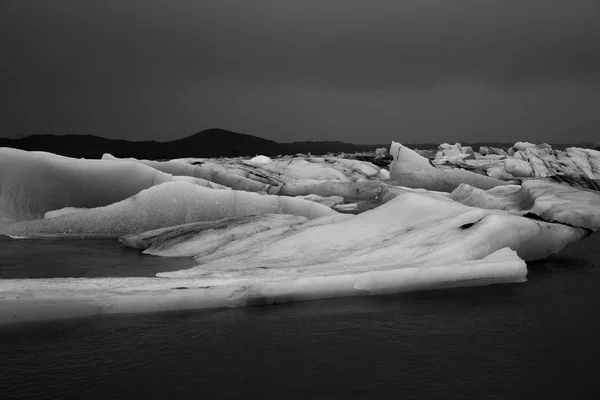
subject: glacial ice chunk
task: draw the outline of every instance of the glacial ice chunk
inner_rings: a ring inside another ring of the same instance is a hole
[[[439,195],[431,195],[424,191],[403,190],[384,205],[356,216],[332,213],[311,219],[302,216],[266,215],[244,216],[217,221],[173,227],[129,236],[122,239],[124,243],[149,250],[156,255],[197,255],[198,266],[187,270],[158,273],[159,278],[31,279],[0,280],[0,322],[61,318],[86,315],[242,306],[347,296],[386,294],[428,289],[521,282],[526,279],[527,269],[523,260],[542,258],[587,235],[585,230],[510,214],[504,211],[473,208]],[[214,190],[177,182],[163,184],[144,191],[173,193],[176,185],[194,187],[194,192],[238,196],[243,192]],[[245,192],[254,199],[269,197]],[[49,222],[71,217],[67,215],[47,220]],[[145,201],[135,201],[136,206],[143,209]],[[178,198],[187,191],[179,189]],[[147,195],[154,203],[158,197]],[[177,207],[168,210],[171,215]]]
[[[208,286],[204,279],[112,278],[98,278],[20,279],[0,280],[0,324],[100,315],[234,307],[258,304],[268,304],[339,297],[390,294],[421,290],[522,282],[526,280],[526,265],[511,249],[501,249],[484,258],[475,261],[452,264],[417,266],[356,274],[347,274],[342,271],[338,274],[314,277],[307,276],[273,281],[253,281],[251,285],[223,284]]]
[[[486,189],[507,184],[506,182],[496,179],[464,170],[456,169],[443,170],[435,167],[428,160],[412,150],[396,142],[392,142],[390,153],[394,158],[390,167],[391,181],[398,183],[399,185],[414,188],[421,188],[429,190],[451,192],[463,183],[467,183],[471,185],[482,189]]]
[[[26,220],[42,218],[46,212],[61,209],[66,207],[85,208],[100,207],[120,201],[134,195],[142,190],[158,184],[171,181],[172,176],[140,164],[131,162],[115,162],[98,160],[76,159],[43,152],[31,152],[9,148],[0,148],[0,222]]]
[[[260,164],[268,164],[272,162],[272,159],[266,156],[260,155],[261,156],[257,156],[249,160],[250,162]]]
[[[305,200],[286,197],[265,195],[241,191],[210,189],[187,182],[167,182],[142,191],[134,196],[113,204],[53,218],[0,224],[0,234],[36,236],[106,236],[111,237],[192,222],[209,221],[227,217],[274,213],[289,214],[313,218],[337,213],[326,206]]]
[[[543,180],[531,179],[523,182],[521,186],[517,185],[512,185],[494,188],[486,191],[467,185],[462,185],[450,194],[450,198],[463,204],[486,209],[495,209],[504,210],[522,215],[531,213],[547,221],[554,221],[595,231],[600,229],[600,193],[576,188]]]

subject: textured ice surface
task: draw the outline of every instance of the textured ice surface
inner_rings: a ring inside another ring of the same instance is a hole
[[[481,154],[474,153],[475,159],[471,160],[445,156],[443,152],[438,153],[434,162],[439,165],[445,164],[460,167],[471,167],[477,169],[491,177],[507,180],[518,178],[542,178],[567,175],[572,178],[564,180],[581,186],[581,178],[593,180],[600,180],[600,152],[596,150],[572,147],[562,150],[555,150],[548,144],[534,144],[526,142],[518,142],[510,148],[508,154],[500,149],[485,147],[480,148]]]
[[[88,210],[87,208],[82,208],[67,207],[60,209],[46,212],[44,215],[44,219],[54,218],[59,216],[71,214],[83,211]]]
[[[316,157],[300,158],[285,157],[263,164],[241,159],[182,159],[163,162],[146,160],[126,159],[130,161],[138,162],[164,172],[175,175],[174,180],[188,176],[203,179],[238,190],[293,197],[313,195],[324,197],[338,196],[343,198],[345,202],[373,199],[381,192],[381,180],[388,180],[390,176],[388,171],[367,162],[332,157],[320,158]],[[103,160],[119,160],[105,153]]]
[[[573,226],[594,230],[600,229],[600,193],[579,189],[542,180],[529,180],[523,182],[522,186],[514,185],[499,187],[485,191],[466,185],[461,186],[451,193],[450,198],[467,205],[489,209],[498,209],[510,211],[521,215],[531,213],[536,215],[547,221],[555,221]]]
[[[43,152],[30,152],[9,148],[0,148],[0,222],[43,218],[46,212],[61,209],[66,207],[89,208],[108,205],[132,196],[142,190],[161,183],[172,181],[172,176],[140,164],[131,162],[115,162],[96,160],[76,159]]]
[[[261,164],[267,164],[273,161],[272,160],[272,159],[266,156],[260,155],[261,156],[257,156],[249,160],[251,162]]]
[[[52,279],[22,279],[0,280],[0,323],[56,319],[95,315],[244,306],[258,304],[268,304],[339,297],[388,294],[420,290],[521,282],[526,281],[526,264],[510,249],[502,249],[480,260],[455,264],[427,265],[352,274],[344,273],[312,277],[308,276],[270,281],[254,280],[250,285],[228,284],[207,286],[204,279],[124,278],[105,278],[83,279],[70,278]]]
[[[154,254],[198,254],[198,266],[188,270],[160,273],[158,278],[63,279],[0,280],[1,303],[0,320],[4,322],[98,314],[238,306],[359,295],[368,295],[440,288],[525,281],[526,264],[516,254],[526,259],[541,258],[586,235],[585,230],[530,219],[500,211],[468,207],[444,197],[406,191],[380,207],[356,216],[338,214],[307,220],[300,217],[264,215],[203,224],[192,224],[129,237],[124,242],[152,250]]]
[[[146,189],[127,199],[110,205],[48,219],[15,222],[0,224],[0,234],[35,236],[116,236],[170,226],[193,222],[214,220],[227,217],[272,213],[292,214],[312,218],[337,213],[326,206],[305,200],[278,196],[262,195],[242,191],[211,189],[185,182],[169,182]]]
[[[333,158],[276,159],[267,164],[241,160],[186,159],[166,162],[114,160],[107,155],[104,160],[56,160],[54,155],[31,153],[25,164],[14,162],[16,158],[0,158],[0,164],[17,167],[15,176],[1,169],[1,195],[28,201],[30,195],[42,198],[62,196],[40,178],[25,185],[24,193],[6,190],[9,183],[63,163],[65,168],[40,172],[54,183],[67,178],[67,193],[90,176],[101,183],[95,194],[105,201],[101,194],[115,187],[121,196],[141,181],[148,187],[101,207],[73,202],[71,197],[46,205],[36,220],[0,223],[0,232],[15,236],[120,236],[123,243],[157,256],[194,256],[199,265],[188,270],[161,273],[155,278],[57,279],[0,280],[0,322],[61,318],[86,315],[237,306],[358,295],[367,295],[429,289],[525,281],[527,270],[523,260],[541,259],[590,233],[582,228],[599,229],[598,195],[540,181],[526,181],[522,186],[499,186],[486,191],[460,184],[464,182],[485,188],[506,183],[466,171],[437,169],[426,159],[398,144],[393,144],[394,163],[390,174],[411,189],[378,182],[384,171],[369,163]],[[78,175],[74,161],[94,161],[88,175]],[[370,210],[357,215],[340,214],[327,207],[332,205],[347,212]],[[559,224],[521,217],[528,212]],[[528,146],[524,151],[542,153],[548,150]],[[543,171],[542,164],[529,163],[533,171]],[[275,195],[308,196],[311,201]],[[19,173],[18,165],[25,165],[27,174]],[[455,146],[462,154],[469,149]],[[228,190],[214,189],[224,184]]]
[[[506,182],[464,170],[456,169],[444,170],[434,167],[428,160],[412,150],[396,142],[392,142],[390,153],[395,158],[390,167],[391,180],[402,186],[414,188],[423,188],[429,190],[450,192],[457,188],[463,182],[482,189],[486,189],[507,184]]]
[[[249,178],[229,173],[225,170],[212,168],[202,164],[200,161],[196,165],[180,160],[160,161],[131,159],[118,159],[109,154],[104,154],[102,159],[107,160],[123,162],[134,162],[148,166],[163,172],[178,176],[187,176],[205,180],[237,190],[257,192],[266,192],[270,185]]]
[[[301,275],[318,276],[336,273],[355,273],[413,265],[439,265],[480,259],[504,247],[510,247],[526,260],[540,259],[587,235],[586,231],[558,224],[554,224],[513,215],[506,212],[469,207],[446,198],[438,198],[418,193],[406,192],[377,208],[355,216],[341,215],[318,218],[279,232],[268,240],[263,240],[264,232],[250,235],[246,238],[238,237],[229,244],[197,258],[199,265],[189,270],[160,273],[161,277],[200,277],[218,281],[250,278],[273,279]],[[228,234],[226,229],[217,231],[201,231],[193,240],[200,242],[199,237],[209,242]],[[162,246],[163,252],[169,248]]]
[[[380,174],[381,168],[368,162],[332,157],[309,157],[305,158],[286,157],[266,162],[258,162],[250,160],[236,159],[181,159],[164,162],[131,159],[127,160],[141,163],[174,175],[187,175],[205,179],[240,190],[257,191],[267,191],[269,187],[299,180],[308,180],[354,182],[360,179],[378,179],[386,173]],[[111,160],[119,160],[105,153],[102,159]]]
[[[233,241],[267,231],[275,231],[281,228],[288,228],[306,222],[308,218],[283,214],[264,214],[244,217],[233,217],[207,222],[194,223],[176,226],[130,235],[120,238],[121,242],[130,247],[144,249],[144,253],[169,257],[194,256],[212,253]],[[208,231],[209,235],[202,235]]]

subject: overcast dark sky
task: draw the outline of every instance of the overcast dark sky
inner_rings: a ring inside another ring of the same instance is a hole
[[[210,127],[219,127],[281,141],[306,140],[339,140],[358,143],[472,141],[510,141],[561,142],[600,141],[600,0],[146,0],[0,0],[0,136],[45,133],[93,134],[137,140],[166,140],[182,137]]]

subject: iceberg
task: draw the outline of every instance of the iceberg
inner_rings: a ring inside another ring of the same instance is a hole
[[[331,157],[278,158],[273,160],[215,159],[185,159],[166,161],[118,159],[106,154],[102,160],[76,160],[44,153],[29,153],[0,148],[0,233],[14,237],[117,237],[124,245],[142,250],[146,254],[165,257],[194,257],[197,265],[187,270],[161,272],[152,278],[122,278],[0,279],[0,323],[106,314],[241,306],[340,297],[399,293],[409,291],[526,281],[526,261],[542,259],[600,228],[600,194],[538,179],[527,179],[520,186],[469,171],[437,167],[416,152],[393,142],[390,151],[394,158],[390,170],[390,182],[382,182],[388,171],[367,162]],[[500,154],[490,163],[458,144],[441,146],[442,157],[455,157],[457,165],[507,165]],[[538,174],[551,169],[549,161],[531,163],[531,154],[546,154],[547,149],[522,145],[508,164]],[[593,174],[596,167],[591,161],[587,165]]]
[[[186,270],[159,273],[156,278],[26,279],[1,280],[0,322],[7,322],[119,313],[244,306],[345,296],[363,296],[452,287],[524,282],[528,273],[524,260],[542,258],[587,235],[587,230],[522,217],[498,210],[487,210],[466,206],[443,196],[432,196],[424,192],[406,190],[378,208],[357,215],[331,214],[309,219],[303,216],[279,215],[254,215],[173,227],[123,237],[121,242],[157,255],[195,255],[199,266]],[[151,191],[183,183],[168,183],[146,190]],[[219,190],[196,188],[213,193]]]
[[[432,165],[429,160],[423,157],[414,151],[393,141],[389,153],[393,155],[394,159],[390,167],[390,179],[399,185],[414,188],[421,188],[429,190],[438,191],[451,192],[463,183],[467,183],[475,187],[482,189],[489,189],[498,186],[507,185],[507,182],[472,172],[459,169],[442,170]]]
[[[594,231],[600,229],[600,197],[599,193],[541,180],[529,180],[520,185],[502,186],[485,191],[468,185],[462,185],[449,195],[451,199],[466,205],[488,209],[497,209],[509,211],[521,215],[532,214],[546,221],[553,221],[576,227],[588,229]]]
[[[303,224],[297,225],[269,241],[260,241],[250,238],[239,238],[207,255],[198,257],[199,266],[188,270],[160,273],[160,277],[209,277],[213,275],[221,279],[225,276],[238,278],[254,267],[261,276],[293,276],[297,273],[328,274],[332,271],[359,272],[393,268],[398,266],[454,263],[479,259],[505,247],[515,250],[520,257],[526,260],[541,259],[588,235],[587,230],[522,217],[498,210],[487,210],[467,206],[449,199],[408,191],[398,195],[384,205],[357,215],[336,215],[313,219]],[[227,234],[227,229],[202,231],[197,233],[208,242]]]
[[[201,254],[209,254],[233,241],[267,231],[278,231],[282,228],[290,229],[296,225],[306,222],[308,218],[284,214],[263,214],[241,217],[230,217],[214,221],[194,223],[158,229],[137,234],[132,234],[118,239],[124,244],[132,248],[145,249],[144,253],[166,257],[197,256]],[[200,233],[211,232],[210,239]]]
[[[451,157],[447,156],[448,151],[455,148],[464,149],[460,144],[452,145],[442,144],[434,162],[436,165],[446,167],[472,169],[495,179],[517,181],[533,178],[545,178],[580,188],[597,190],[600,177],[600,151],[592,149],[570,147],[563,150],[555,150],[548,144],[535,144],[527,142],[517,142],[510,148],[508,154],[501,149],[482,146],[479,153],[474,153],[474,159],[466,159],[463,154]]]
[[[326,206],[306,200],[287,197],[264,195],[241,191],[212,189],[185,182],[168,182],[146,189],[131,197],[109,205],[61,215],[52,218],[4,223],[0,224],[0,234],[34,237],[54,236],[71,237],[116,237],[126,234],[193,222],[217,220],[225,217],[275,213],[289,214],[303,216],[310,219],[338,213]]]
[[[161,171],[175,175],[184,175],[198,177],[236,189],[261,192],[266,192],[269,187],[300,180],[355,182],[361,179],[378,180],[382,175],[381,168],[369,162],[332,157],[311,157],[305,158],[285,157],[274,160],[257,157],[249,160],[239,159],[179,159],[161,162],[148,160],[126,159],[118,159],[106,153],[102,159],[116,161],[120,160],[139,162]]]
[[[137,163],[129,162],[113,162],[97,160],[76,159],[43,152],[30,152],[9,148],[0,148],[0,222],[27,220],[43,218],[45,213],[67,207],[86,208],[105,206],[127,198],[155,185],[173,180],[173,176]]]
[[[525,281],[526,269],[525,263],[511,250],[504,249],[480,260],[451,265],[406,268],[386,271],[376,271],[353,275],[344,274],[258,283],[248,286],[226,284],[206,287],[203,279],[115,278],[96,278],[20,279],[0,280],[0,291],[2,307],[0,307],[0,324],[114,314],[207,309],[264,304],[271,304],[305,300],[316,300],[325,298],[390,294],[426,289],[437,289],[521,282]]]
[[[266,156],[262,155],[258,156],[257,156],[249,160],[250,162],[260,164],[267,164],[272,162],[272,159]]]
[[[231,188],[231,189],[255,192],[267,192],[269,185],[246,177],[228,173],[225,171],[215,169],[201,165],[195,165],[179,160],[162,161],[140,160],[131,158],[127,159],[118,159],[109,154],[104,154],[101,160],[108,160],[118,162],[134,162],[140,164],[145,165],[162,172],[178,176],[184,176],[198,178]]]

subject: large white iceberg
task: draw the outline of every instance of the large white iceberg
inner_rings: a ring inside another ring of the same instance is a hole
[[[521,215],[528,214],[533,214],[547,221],[553,221],[595,231],[600,229],[600,193],[575,188],[541,180],[527,180],[521,186],[515,185],[497,187],[486,191],[467,185],[462,185],[449,195],[451,199],[467,205],[488,209],[498,209],[513,212]]]
[[[563,181],[577,186],[598,188],[598,180],[600,180],[600,151],[584,148],[570,147],[563,150],[556,150],[547,144],[534,144],[526,142],[518,142],[510,148],[508,154],[500,149],[485,147],[480,147],[480,153],[474,153],[475,159],[464,159],[460,157],[447,157],[444,152],[439,152],[434,161],[436,164],[462,168],[466,167],[477,170],[491,177],[504,180],[509,180],[535,178],[549,178],[558,177],[558,181]],[[585,182],[589,179],[593,182]]]
[[[0,222],[42,218],[46,212],[67,207],[88,208],[108,205],[135,195],[142,190],[161,183],[173,181],[172,176],[137,163],[129,162],[113,162],[97,160],[76,159],[43,152],[30,152],[9,148],[0,148]]]
[[[318,181],[356,182],[360,180],[378,180],[383,179],[388,175],[386,171],[375,165],[368,162],[332,157],[319,157],[301,158],[285,157],[267,162],[262,158],[257,157],[250,160],[236,159],[179,159],[162,162],[148,160],[122,159],[122,161],[132,161],[142,163],[164,172],[176,175],[186,175],[205,179],[228,186],[234,189],[261,192],[265,192],[284,183],[309,180]],[[120,160],[106,153],[102,159],[116,161]]]
[[[0,322],[8,322],[115,313],[240,306],[343,296],[365,295],[525,281],[527,270],[524,260],[541,259],[600,228],[600,195],[542,181],[525,181],[521,187],[467,171],[440,169],[413,151],[394,142],[391,151],[395,158],[391,170],[392,179],[408,188],[380,182],[384,170],[362,161],[328,158],[276,159],[264,164],[241,159],[152,161],[140,160],[118,160],[106,155],[103,160],[77,160],[41,153],[28,153],[2,149],[0,165],[16,168],[10,172],[0,169],[0,204],[6,219],[0,222],[0,233],[22,237],[45,236],[120,236],[123,243],[157,256],[193,256],[199,265],[187,270],[160,273],[154,278],[36,279],[0,280]],[[337,208],[361,213],[357,215],[339,214],[320,202]],[[101,204],[85,201],[88,188]],[[44,179],[64,189],[64,193],[45,183]],[[538,151],[529,146],[523,151]]]
[[[480,260],[456,264],[410,267],[399,269],[351,274],[344,274],[264,282],[259,281],[249,286],[230,284],[206,286],[204,279],[112,278],[79,279],[75,278],[41,279],[20,279],[0,280],[0,324],[5,323],[71,318],[84,316],[233,307],[258,304],[268,304],[339,297],[391,294],[426,289],[435,289],[521,282],[525,280],[526,268],[525,263],[517,257],[514,251],[502,249]]]
[[[192,222],[209,221],[227,217],[274,213],[290,214],[313,218],[337,213],[326,206],[306,200],[280,196],[261,195],[256,193],[230,190],[210,189],[187,182],[167,182],[142,191],[134,196],[107,206],[89,209],[45,219],[4,223],[0,224],[0,234],[35,237],[36,236],[94,236],[111,237]]]
[[[413,188],[420,188],[437,191],[451,192],[463,183],[467,183],[478,188],[485,189],[508,184],[504,181],[468,171],[459,169],[444,170],[433,166],[428,160],[412,150],[396,142],[392,142],[390,153],[394,158],[390,168],[390,180],[400,185]]]
[[[0,321],[4,322],[114,313],[239,306],[251,304],[265,304],[343,296],[368,295],[440,288],[518,282],[526,280],[527,269],[523,259],[540,259],[587,235],[586,230],[526,218],[501,211],[469,207],[442,196],[431,196],[424,192],[405,191],[380,207],[357,216],[334,214],[308,220],[304,217],[265,215],[175,227],[123,238],[124,243],[148,249],[155,255],[197,255],[198,266],[188,270],[159,273],[157,278],[35,279],[0,280],[1,297]],[[174,184],[163,184],[155,189]]]

